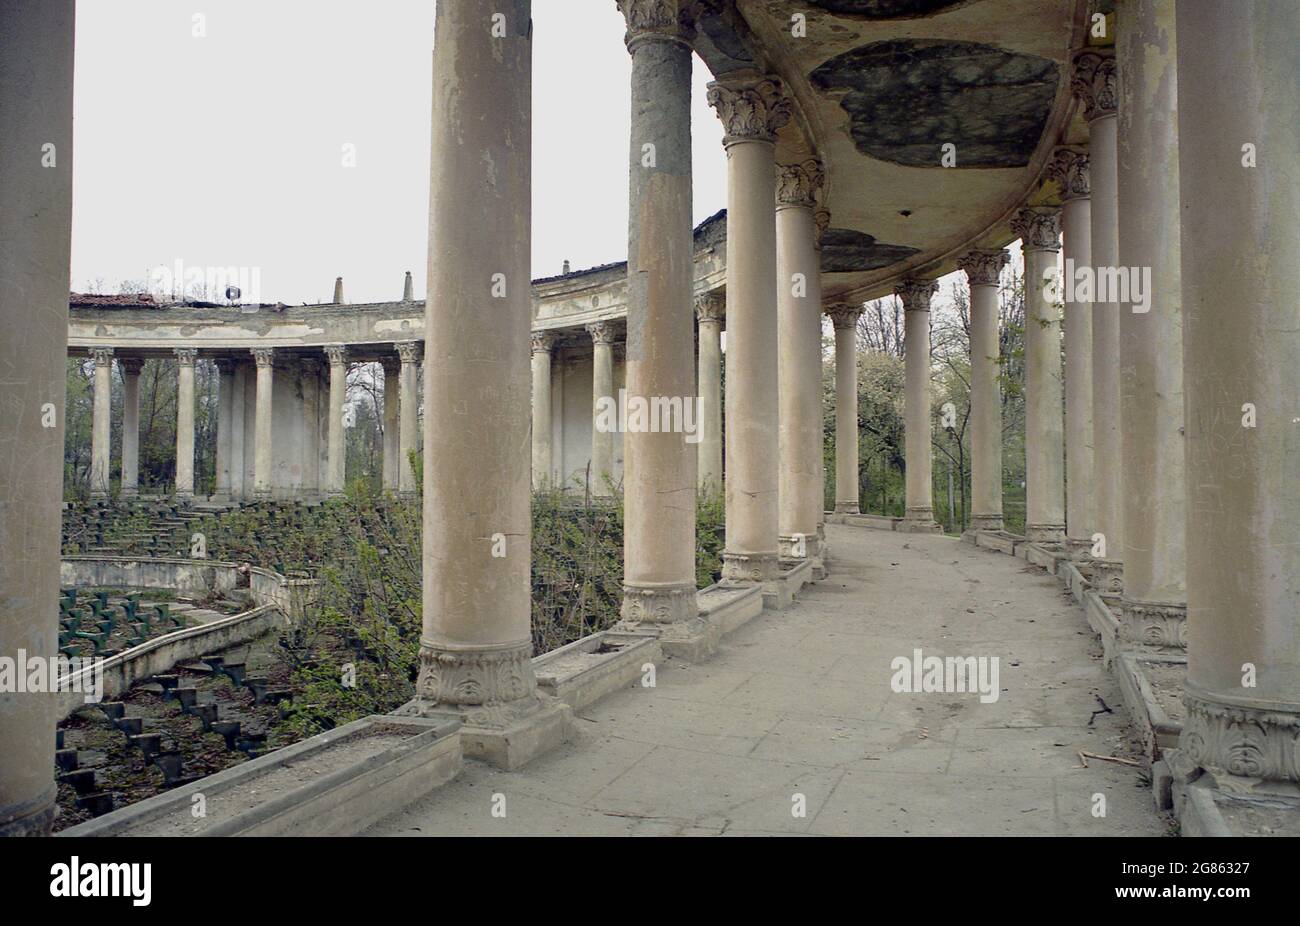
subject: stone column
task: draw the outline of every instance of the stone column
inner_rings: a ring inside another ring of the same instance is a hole
[[[256,365],[256,397],[254,467],[254,496],[262,501],[272,496],[272,432],[274,369],[274,348],[256,348],[252,350]]]
[[[399,392],[400,364],[395,358],[384,358],[383,363],[384,376],[383,439],[383,486],[386,491],[398,492],[399,474],[401,464],[399,444]]]
[[[1122,637],[1132,646],[1181,649],[1186,645],[1185,537],[1186,515],[1179,175],[1174,0],[1125,0],[1117,5],[1116,56],[1120,94],[1118,168],[1120,266],[1149,277],[1142,289],[1147,305],[1125,304],[1120,308],[1123,510],[1125,542]]]
[[[1180,746],[1220,784],[1227,775],[1289,782],[1291,796],[1300,778],[1300,462],[1297,452],[1300,418],[1300,227],[1300,170],[1296,158],[1300,84],[1297,80],[1295,38],[1300,32],[1300,4],[1275,2],[1247,4],[1180,3],[1177,8],[1177,108],[1182,221],[1181,251],[1186,402],[1188,673],[1184,701],[1187,710]],[[1248,790],[1252,782],[1234,782],[1238,791]]]
[[[1093,414],[1092,299],[1074,299],[1066,303],[1063,318],[1065,349],[1065,384],[1066,538],[1067,548],[1074,559],[1088,557],[1092,548],[1093,519],[1091,508],[1094,489],[1093,470]],[[1049,164],[1048,175],[1061,186],[1063,204],[1062,219],[1066,276],[1069,280],[1081,268],[1092,269],[1090,180],[1088,154],[1075,149],[1058,148]]]
[[[435,29],[428,283],[425,328],[424,530],[422,631],[416,701],[406,709],[421,713],[453,711],[462,717],[461,739],[467,754],[512,768],[565,738],[570,714],[565,704],[538,696],[531,662],[530,505],[529,408],[531,141],[531,20],[528,0],[437,0]]]
[[[776,199],[779,434],[779,493],[778,524],[781,556],[794,559],[811,558],[819,578],[823,576],[818,527],[823,506],[819,470],[822,425],[821,350],[822,288],[814,218],[815,198],[824,178],[820,162],[811,159],[799,165],[778,166]]]
[[[1057,257],[1060,247],[1060,214],[1058,209],[1024,208],[1012,219],[1011,230],[1021,238],[1025,264],[1025,281],[1026,523],[1026,538],[1031,542],[1049,544],[1065,542],[1063,389],[1061,357],[1060,311],[1056,303]]]
[[[726,533],[723,578],[735,581],[765,581],[778,576],[778,431],[775,193],[775,134],[790,119],[790,105],[778,80],[770,76],[730,77],[709,84],[708,99],[724,124],[728,171],[726,406],[725,453]]]
[[[1094,588],[1108,595],[1122,591],[1121,433],[1119,305],[1114,301],[1096,298],[1092,310],[1093,414],[1093,489],[1091,510],[1095,540],[1089,580]],[[1118,200],[1116,75],[1113,54],[1104,49],[1090,49],[1075,56],[1072,88],[1082,104],[1089,129],[1091,247],[1093,267],[1102,269],[1118,267]]]
[[[607,497],[611,494],[610,487],[613,476],[613,431],[609,429],[599,411],[603,400],[617,402],[613,377],[613,347],[617,332],[616,323],[607,321],[593,323],[586,326],[593,342],[593,412],[590,490],[593,496]]]
[[[237,501],[246,498],[248,493],[245,480],[246,460],[246,396],[250,364],[242,359],[233,362],[233,366],[230,426],[230,489],[231,501]]]
[[[905,324],[905,449],[906,463],[905,484],[906,502],[905,517],[897,528],[902,531],[920,533],[939,533],[942,529],[933,517],[931,392],[930,385],[931,370],[930,303],[938,288],[937,282],[930,280],[908,279],[899,284],[897,294],[903,303]]]
[[[90,476],[91,497],[97,499],[107,499],[110,485],[111,445],[111,388],[113,348],[98,348],[91,351],[94,362],[92,440]]]
[[[417,489],[414,470],[411,463],[411,455],[417,448],[418,441],[417,400],[418,367],[422,356],[422,344],[416,340],[396,344],[401,364],[399,377],[400,385],[398,459],[398,490],[404,494],[414,494]]]
[[[175,494],[180,501],[188,501],[194,498],[195,408],[195,366],[198,350],[178,348],[174,350],[178,366]]]
[[[705,493],[715,494],[723,490],[722,393],[722,366],[721,335],[726,303],[725,292],[711,291],[696,298],[695,308],[698,325],[698,390],[702,408],[701,437],[697,449],[698,486]]]
[[[0,390],[5,413],[0,416],[0,495],[4,509],[0,522],[0,657],[57,657],[57,603],[60,581],[60,510],[62,495],[72,196],[72,144],[73,58],[75,9],[72,0],[17,0],[0,4],[0,31],[5,49],[0,56],[0,112],[4,112],[0,143],[0,306]],[[6,688],[0,691],[0,836],[40,835],[48,833],[56,812],[54,697]]]
[[[333,304],[341,305],[345,304],[343,284],[343,277],[337,277],[334,285]]]
[[[347,385],[347,350],[342,345],[324,348],[329,364],[328,437],[327,477],[325,489],[326,495],[339,495],[343,493],[346,481],[346,447],[343,418],[346,401]]]
[[[144,361],[134,358],[124,358],[117,361],[123,377],[123,417],[121,477],[121,495],[126,498],[136,497],[138,493],[139,445],[139,381]]]
[[[627,28],[625,43],[632,60],[629,159],[628,298],[625,370],[628,401],[651,403],[651,429],[628,427],[624,433],[624,570],[622,618],[629,623],[678,624],[697,621],[695,542],[697,450],[686,424],[698,425],[694,354],[691,117],[692,34],[684,12],[687,0],[620,0]],[[667,411],[655,422],[655,402]]]
[[[1000,387],[999,290],[1001,272],[1011,258],[1007,250],[973,250],[958,260],[958,268],[967,274],[970,290],[971,379],[970,390],[971,530],[1001,531],[1004,527],[1002,504],[1002,435]]]
[[[836,514],[860,514],[859,450],[856,328],[863,307],[858,304],[835,304],[826,309],[834,326],[835,348],[836,432],[835,445],[836,475]]]
[[[219,359],[215,361],[218,372],[218,414],[216,460],[216,476],[215,495],[223,502],[231,497],[233,429],[234,387],[235,361],[228,359]]]
[[[552,431],[552,354],[557,338],[554,332],[545,331],[531,333],[531,346],[532,402],[531,409],[532,483],[534,488],[540,489],[550,486],[553,480]]]
[[[825,434],[823,405],[824,399],[820,394],[821,387],[819,385],[818,418],[817,483],[819,488],[818,515],[818,533],[823,564],[829,555],[829,547],[826,541],[825,526],[826,519],[825,500],[826,477],[825,470]],[[823,235],[830,223],[830,212],[824,208],[814,209],[815,245],[818,255],[818,264],[820,268]],[[818,350],[818,370],[819,384],[822,374],[823,360],[822,347],[823,322],[819,313],[817,338]]]
[[[411,271],[405,271],[402,302],[413,302],[413,280]]]

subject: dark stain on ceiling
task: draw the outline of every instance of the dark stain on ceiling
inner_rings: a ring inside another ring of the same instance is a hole
[[[919,253],[919,249],[906,246],[880,243],[871,235],[851,229],[828,228],[822,235],[821,272],[840,273],[869,271],[886,267]]]
[[[858,150],[866,156],[907,166],[940,167],[945,143],[955,145],[955,168],[1004,168],[1025,166],[1031,158],[1048,119],[1060,77],[1060,68],[1055,61],[978,43],[927,39],[898,39],[867,44],[831,58],[810,73],[813,86],[824,91],[846,91],[840,105],[850,116],[850,133]]]
[[[811,5],[837,15],[850,16],[876,20],[900,18],[919,18],[967,3],[970,0],[809,0]]]

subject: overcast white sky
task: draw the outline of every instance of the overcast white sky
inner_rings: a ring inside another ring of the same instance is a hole
[[[423,297],[427,253],[428,176],[434,0],[81,0],[78,4],[74,157],[73,287],[83,291],[100,278],[105,292],[116,292],[120,281],[145,279],[158,264],[259,268],[262,299],[292,303],[330,301],[334,277],[342,275],[348,302],[398,300],[404,271],[413,271],[417,298]],[[534,0],[533,277],[556,275],[567,257],[575,269],[626,258],[630,58],[622,44],[623,24],[612,0]],[[725,158],[720,124],[703,99],[708,70],[696,59],[693,99],[696,222],[725,207]],[[344,144],[355,145],[356,167],[342,167]],[[196,14],[203,16],[204,37],[194,36]]]

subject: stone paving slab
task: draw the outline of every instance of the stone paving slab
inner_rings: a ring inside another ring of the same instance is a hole
[[[833,553],[828,580],[808,587],[787,611],[767,611],[725,638],[715,658],[693,666],[666,659],[651,689],[634,683],[578,713],[574,740],[510,774],[469,761],[459,779],[372,828],[371,835],[906,835],[1162,835],[1171,831],[1169,818],[1156,812],[1144,770],[1091,758],[1084,768],[1078,752],[1137,759],[1141,749],[1083,612],[1046,573],[1017,559],[948,538],[828,525]],[[894,693],[892,661],[919,648],[926,655],[999,657],[998,699],[984,704],[976,693]]]

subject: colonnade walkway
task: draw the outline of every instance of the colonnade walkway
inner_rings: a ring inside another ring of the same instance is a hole
[[[827,525],[830,577],[804,591],[791,609],[766,612],[724,639],[716,657],[696,666],[670,660],[657,668],[655,686],[623,689],[578,713],[572,741],[516,772],[503,772],[468,759],[460,778],[374,827],[370,835],[589,835],[889,834],[1163,835],[1172,824],[1156,810],[1142,769],[1078,755],[1133,757],[1140,755],[1116,685],[1102,666],[1100,649],[1080,609],[1064,596],[1056,579],[1023,561],[948,538]],[[999,656],[999,698],[982,704],[977,694],[894,693],[890,662],[919,648],[926,656]],[[799,795],[803,795],[807,814],[797,816]]]

